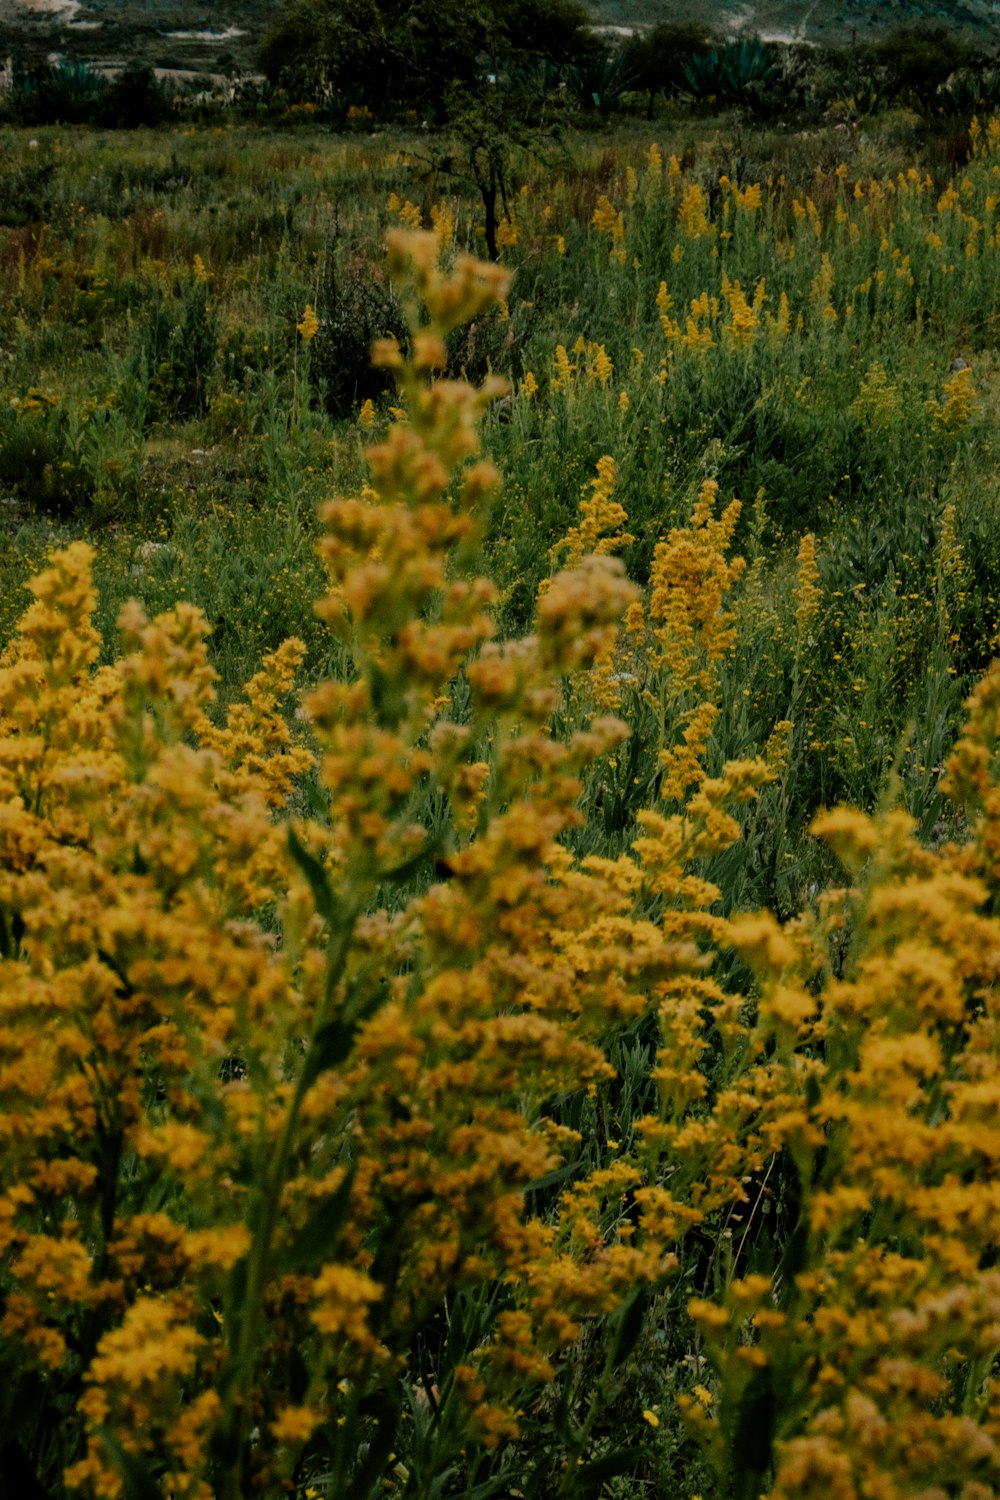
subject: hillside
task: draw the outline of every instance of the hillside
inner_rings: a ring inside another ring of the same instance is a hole
[[[136,59],[161,69],[213,73],[252,68],[258,40],[283,0],[0,0],[0,57],[12,54],[24,61],[41,62],[58,56],[110,67]],[[1000,0],[805,0],[765,0],[719,6],[712,0],[589,0],[597,25],[628,31],[668,20],[699,20],[712,27],[733,32],[755,30],[767,38],[830,43],[847,43],[854,37],[868,38],[902,21],[948,21],[986,41],[1000,36]]]
[[[281,0],[0,0],[0,52],[40,61],[57,53],[67,58],[109,66],[137,59],[163,69],[217,72],[252,66],[259,37],[281,5]]]
[[[995,0],[763,0],[759,3],[714,4],[714,0],[593,0],[591,6],[600,24],[632,28],[664,21],[697,21],[718,29],[755,31],[774,40],[802,40],[828,44],[847,43],[854,37],[869,39],[883,31],[906,22],[945,22],[986,40],[1000,35],[1000,4]]]

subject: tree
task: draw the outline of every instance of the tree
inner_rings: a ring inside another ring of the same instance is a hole
[[[866,58],[884,72],[890,94],[912,103],[922,112],[932,107],[938,91],[953,72],[969,64],[973,57],[972,51],[955,31],[943,25],[922,26],[899,26],[878,43],[864,50]]]
[[[636,88],[648,92],[647,118],[652,118],[656,95],[667,95],[684,86],[686,66],[699,54],[708,51],[712,44],[710,33],[698,24],[664,22],[647,31],[634,33],[626,43],[623,53],[623,64],[628,70]]]
[[[531,59],[563,62],[586,48],[589,38],[587,13],[579,0],[417,0],[291,0],[262,44],[259,63],[270,81],[301,97],[337,97],[383,114],[398,105],[419,109],[432,108],[439,121],[444,115],[446,93],[455,85],[474,90],[484,87],[488,74]]]

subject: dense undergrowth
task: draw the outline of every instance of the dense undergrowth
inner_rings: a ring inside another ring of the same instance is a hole
[[[6,135],[2,156],[0,480],[7,488],[0,631],[0,915],[4,1462],[30,1493],[417,1495],[990,1496],[1000,1482],[997,1442],[995,676],[1000,561],[995,497],[1000,125],[976,124],[958,169],[915,152],[913,122],[901,116],[875,132],[751,135],[731,123],[682,123],[673,142],[629,134],[525,170],[499,228],[503,267],[478,266],[480,199],[411,145],[221,131],[177,136]]]

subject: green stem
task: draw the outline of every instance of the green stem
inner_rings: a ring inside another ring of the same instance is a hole
[[[356,908],[349,916],[328,959],[324,998],[315,1018],[306,1055],[288,1110],[280,1141],[261,1190],[253,1242],[249,1254],[246,1287],[242,1302],[238,1340],[228,1365],[235,1372],[228,1397],[228,1433],[231,1440],[226,1446],[228,1459],[219,1490],[220,1500],[244,1500],[243,1469],[251,1417],[250,1396],[261,1332],[264,1293],[271,1267],[271,1247],[277,1223],[280,1197],[285,1182],[302,1104],[313,1078],[307,1063],[319,1033],[328,1021],[332,997],[344,968],[351,938],[360,908]]]

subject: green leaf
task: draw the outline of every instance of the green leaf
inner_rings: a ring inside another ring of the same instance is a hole
[[[733,1428],[732,1452],[733,1458],[734,1500],[752,1500],[759,1492],[762,1478],[771,1468],[775,1409],[772,1375],[769,1366],[756,1371],[743,1393],[737,1406]]]
[[[313,780],[306,780],[303,788],[306,798],[313,812],[319,817],[329,820],[330,811],[329,794]]]
[[[365,1414],[375,1418],[377,1425],[371,1438],[366,1456],[353,1477],[351,1491],[353,1500],[366,1500],[378,1486],[383,1475],[393,1449],[403,1401],[397,1383],[392,1387],[379,1393],[362,1404]]]
[[[282,1269],[289,1272],[297,1272],[312,1268],[325,1259],[334,1248],[350,1207],[354,1176],[353,1165],[335,1191],[320,1200],[292,1241],[277,1258]]]
[[[398,865],[384,872],[383,879],[394,884],[403,883],[435,859],[442,846],[442,841],[438,836],[427,839],[417,852]]]
[[[326,869],[314,855],[304,847],[293,828],[288,828],[288,844],[290,853],[306,877],[311,888],[317,911],[328,926],[333,927],[335,920],[335,906],[332,888]]]
[[[534,1193],[542,1191],[563,1181],[581,1168],[584,1164],[584,1158],[580,1157],[559,1167],[528,1183],[525,1188],[525,1193]]]
[[[572,1476],[574,1487],[580,1487],[585,1495],[592,1496],[597,1493],[595,1487],[605,1481],[634,1469],[646,1456],[645,1450],[638,1445],[610,1453],[577,1468]]]
[[[383,987],[374,989],[364,1002],[356,1005],[347,1013],[335,1017],[317,1031],[304,1061],[303,1068],[305,1086],[309,1087],[321,1073],[337,1066],[349,1055],[358,1029],[386,998],[387,990]]]
[[[617,1369],[628,1357],[634,1349],[642,1332],[648,1299],[646,1289],[641,1287],[621,1309],[616,1319],[617,1333],[611,1361],[612,1368]]]
[[[96,1430],[123,1483],[126,1500],[163,1500],[161,1488],[154,1478],[147,1464],[137,1456],[126,1451],[110,1431],[103,1427]]]
[[[511,1480],[508,1472],[501,1473],[476,1484],[467,1492],[470,1500],[491,1500],[495,1496],[502,1493],[510,1493]]]
[[[314,1037],[303,1066],[305,1087],[309,1087],[321,1073],[335,1067],[347,1057],[351,1050],[358,1023],[338,1016],[319,1029]]]

